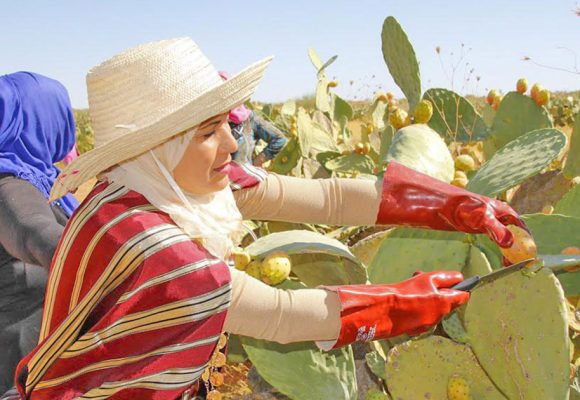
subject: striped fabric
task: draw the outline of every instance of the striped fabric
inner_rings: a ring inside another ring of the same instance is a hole
[[[231,298],[230,275],[226,264],[210,255],[196,242],[190,240],[167,215],[157,210],[141,195],[116,184],[99,183],[69,221],[53,260],[46,295],[39,345],[18,364],[16,382],[22,399],[42,400],[47,399],[136,399],[175,400],[194,385],[207,365],[217,343]],[[236,164],[230,173],[231,187],[235,190],[256,185],[265,177],[265,172],[253,167]]]

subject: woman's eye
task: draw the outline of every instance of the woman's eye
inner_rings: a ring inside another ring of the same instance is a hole
[[[205,138],[208,138],[214,135],[215,133],[215,131],[210,131],[212,132],[209,132],[205,134],[203,134],[204,139]]]

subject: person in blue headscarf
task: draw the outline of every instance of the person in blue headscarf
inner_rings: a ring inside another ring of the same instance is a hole
[[[14,370],[19,359],[33,349],[38,338],[46,282],[51,261],[67,221],[79,204],[71,194],[50,205],[48,201],[50,191],[60,171],[54,164],[62,160],[75,149],[75,123],[68,93],[62,84],[50,78],[31,72],[18,72],[0,77],[0,348],[3,354],[0,358],[0,394],[13,384]]]

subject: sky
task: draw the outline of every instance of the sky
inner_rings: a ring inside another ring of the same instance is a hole
[[[216,68],[233,73],[266,56],[275,55],[274,60],[254,96],[254,101],[279,102],[313,93],[316,85],[316,74],[307,54],[308,48],[313,47],[325,61],[335,54],[339,58],[327,69],[327,75],[340,81],[335,93],[349,99],[369,98],[378,89],[393,91],[399,98],[402,94],[391,78],[382,56],[380,35],[383,22],[387,16],[395,16],[406,32],[419,58],[423,90],[433,87],[452,88],[462,94],[485,94],[489,88],[512,91],[518,78],[525,77],[530,83],[539,82],[552,91],[580,89],[580,17],[573,12],[580,7],[580,1],[564,0],[410,1],[372,0],[346,1],[284,0],[211,1],[201,0],[97,0],[51,0],[0,0],[0,75],[25,69],[44,74],[62,82],[68,88],[74,108],[87,108],[85,76],[89,69],[119,52],[146,42],[184,36],[192,37]],[[562,71],[554,68],[572,70],[576,73]],[[522,61],[527,56],[533,61]]]

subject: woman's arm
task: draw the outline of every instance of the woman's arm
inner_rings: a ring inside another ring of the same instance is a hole
[[[332,178],[328,179],[305,179],[273,174],[269,174],[266,178],[257,185],[250,188],[233,192],[244,219],[277,220],[285,221],[339,225],[371,225],[375,224],[381,200],[381,182],[369,180]]]
[[[251,126],[256,140],[260,139],[266,142],[267,144],[261,154],[264,154],[265,161],[274,158],[286,144],[287,140],[282,131],[269,122],[258,116],[254,113],[251,114]]]
[[[337,293],[321,289],[284,290],[271,287],[245,273],[231,268],[232,284],[232,300],[225,322],[224,330],[231,333],[282,343],[289,343],[303,341],[331,341],[338,338],[341,325],[340,312],[341,307],[339,297]]]

